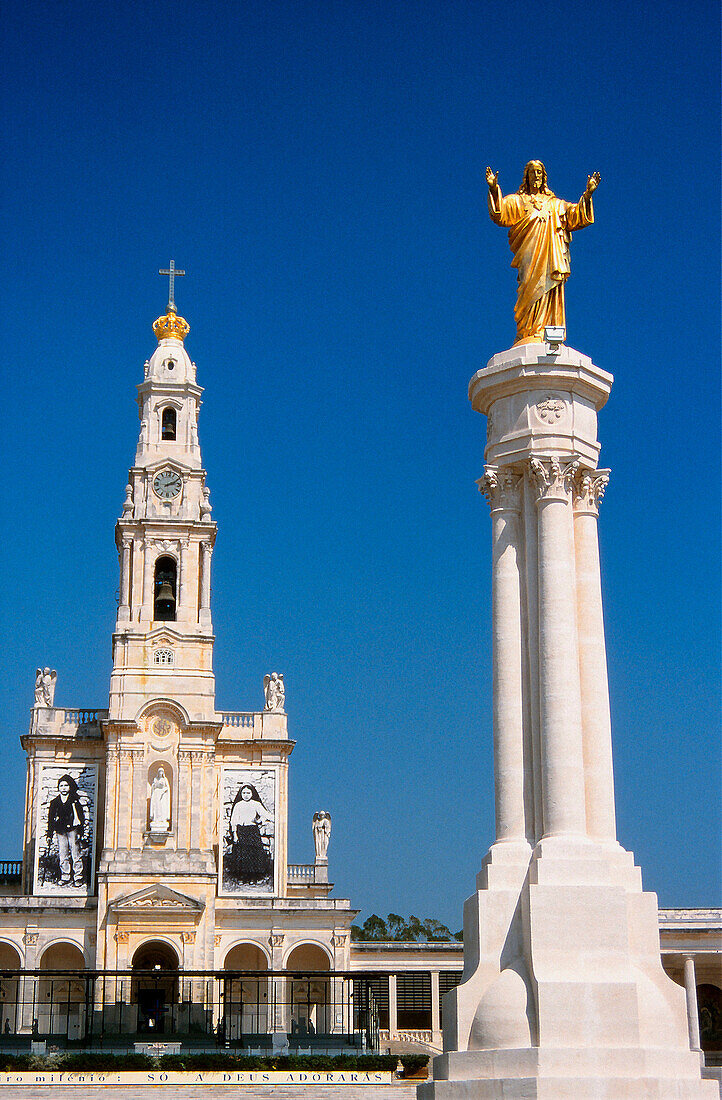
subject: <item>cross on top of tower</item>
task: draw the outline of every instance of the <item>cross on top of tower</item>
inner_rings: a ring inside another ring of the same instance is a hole
[[[172,258],[168,269],[159,269],[159,274],[169,276],[169,291],[168,310],[176,313],[176,307],[174,297],[174,284],[176,276],[185,276],[185,270],[175,268],[174,260]]]

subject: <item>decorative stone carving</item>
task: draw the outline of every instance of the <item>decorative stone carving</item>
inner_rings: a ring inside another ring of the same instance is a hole
[[[562,417],[567,407],[566,402],[559,398],[548,395],[536,404],[535,409],[540,420],[550,425],[559,421]]]
[[[129,931],[122,931],[118,930],[114,935],[115,942],[119,944],[127,944],[129,941]]]
[[[499,509],[518,511],[521,509],[521,494],[520,490],[522,479],[521,475],[510,467],[500,467],[486,466],[484,475],[477,482],[480,491],[486,498],[490,505],[492,511]]]
[[[152,729],[155,734],[160,737],[167,737],[173,734],[175,730],[175,727],[173,723],[167,716],[162,715],[157,717],[153,720]]]
[[[35,689],[34,708],[44,707],[53,708],[55,690],[57,679],[57,672],[47,667],[43,669],[39,668],[36,670]]]
[[[285,690],[283,674],[273,673],[264,676],[265,710],[275,712],[284,713],[285,695]]]
[[[122,516],[127,517],[131,515],[133,511],[133,488],[131,484],[127,484],[125,488],[125,499],[122,508]],[[125,539],[123,544],[125,547]]]
[[[33,946],[37,944],[38,940],[38,932],[34,931],[26,931],[23,936],[23,941],[26,946]]]
[[[334,948],[340,948],[344,947],[347,941],[347,935],[339,933],[334,932],[331,937],[331,943]]]
[[[555,458],[539,459],[533,456],[529,461],[529,469],[532,480],[536,487],[539,500],[549,497],[566,496],[572,487],[580,464],[576,459],[563,465]]]
[[[202,495],[199,508],[200,508],[200,518],[201,522],[211,522],[211,517],[212,507],[210,503],[210,490],[204,486],[202,490]]]
[[[574,483],[574,505],[577,510],[586,509],[598,515],[598,506],[603,497],[611,475],[609,470],[591,470],[581,469],[578,473]]]
[[[327,811],[318,811],[313,814],[312,825],[316,861],[327,861],[327,855],[331,832],[331,814]]]
[[[215,934],[214,937],[214,945],[217,949],[221,944],[221,937],[219,934]]]
[[[181,934],[181,941],[187,945],[195,943],[196,935],[195,931],[182,931]]]
[[[273,948],[278,948],[282,947],[285,939],[284,933],[274,932],[272,931],[269,936],[268,941],[269,945]]]

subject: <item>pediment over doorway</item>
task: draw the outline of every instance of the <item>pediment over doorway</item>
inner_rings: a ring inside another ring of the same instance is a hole
[[[154,884],[137,891],[117,898],[109,903],[109,910],[116,915],[161,915],[166,918],[170,916],[190,917],[197,918],[203,911],[205,907],[204,903],[196,898],[185,895],[161,884]]]

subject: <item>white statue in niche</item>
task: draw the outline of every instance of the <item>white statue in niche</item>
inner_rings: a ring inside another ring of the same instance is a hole
[[[57,672],[47,667],[43,669],[39,668],[36,671],[36,676],[34,694],[34,708],[43,707],[53,707],[54,696],[57,678]]]
[[[273,673],[264,675],[265,710],[283,712],[285,701],[285,690],[283,674]]]
[[[151,784],[150,807],[150,831],[154,833],[168,832],[170,828],[171,793],[170,785],[164,769],[161,765]]]
[[[331,832],[331,814],[327,811],[319,811],[313,814],[312,824],[316,861],[327,860],[327,855]]]

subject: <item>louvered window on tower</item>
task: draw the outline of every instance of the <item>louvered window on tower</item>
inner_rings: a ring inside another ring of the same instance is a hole
[[[176,441],[176,411],[173,407],[168,407],[163,410],[161,423],[162,431],[162,441]]]
[[[399,1029],[426,1030],[431,1029],[431,976],[429,972],[412,973],[397,974],[397,1020]]]

